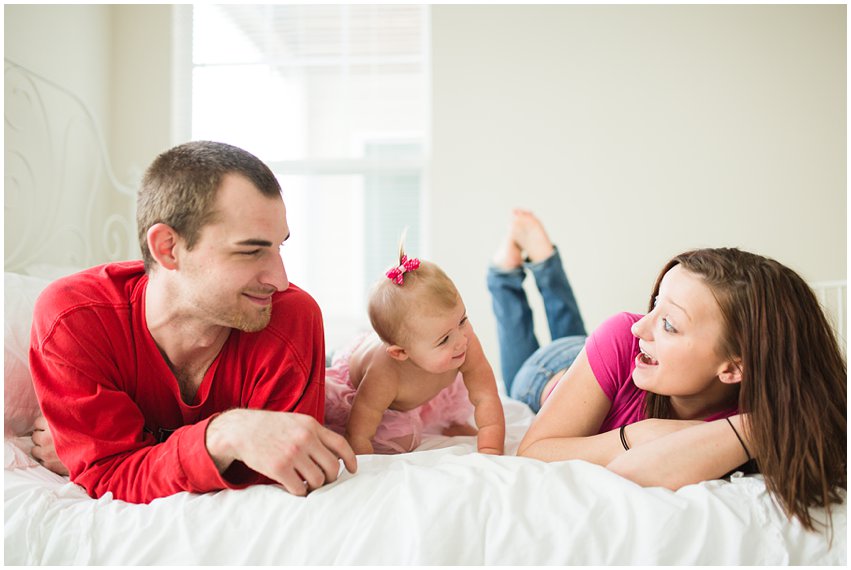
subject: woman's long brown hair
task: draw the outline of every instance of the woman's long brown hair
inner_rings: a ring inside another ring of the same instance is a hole
[[[659,275],[651,298],[650,311],[664,275],[673,267],[679,265],[702,278],[714,294],[723,315],[725,329],[717,351],[726,358],[740,357],[743,369],[739,395],[739,411],[749,415],[745,427],[768,490],[780,503],[787,515],[796,516],[807,529],[814,530],[816,521],[809,512],[810,506],[823,507],[830,521],[830,504],[842,502],[847,476],[847,369],[835,335],[811,288],[794,271],[771,259],[739,250],[723,248],[697,250],[681,254],[670,261]],[[645,412],[646,417],[671,418],[670,397],[646,393]]]

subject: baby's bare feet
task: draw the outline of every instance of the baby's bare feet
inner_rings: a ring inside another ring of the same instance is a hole
[[[553,254],[554,248],[542,224],[532,212],[515,208],[511,232],[511,236],[519,248],[526,253],[530,261],[537,262],[545,260]]]

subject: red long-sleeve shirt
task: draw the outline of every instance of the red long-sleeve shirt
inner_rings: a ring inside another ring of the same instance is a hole
[[[148,281],[141,262],[124,262],[99,266],[54,282],[40,296],[35,306],[31,340],[30,366],[41,409],[52,430],[57,453],[70,472],[71,480],[83,486],[93,498],[111,491],[115,498],[140,504],[181,491],[204,492],[271,481],[237,461],[221,476],[205,446],[205,432],[210,421],[219,413],[232,408],[245,408],[297,412],[311,415],[322,423],[324,404],[324,335],[320,308],[309,295],[293,285],[283,292],[274,294],[271,321],[261,332],[248,333],[233,329],[203,379],[192,405],[184,403],[175,377],[152,338],[145,321],[145,292]]]

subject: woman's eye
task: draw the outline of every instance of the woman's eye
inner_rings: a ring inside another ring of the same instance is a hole
[[[677,332],[675,328],[670,323],[667,319],[668,318],[664,318],[662,319],[663,327],[666,332],[673,333]]]

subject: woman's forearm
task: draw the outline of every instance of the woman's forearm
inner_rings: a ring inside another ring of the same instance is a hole
[[[587,437],[560,437],[544,438],[521,445],[517,455],[549,462],[571,459],[580,459],[601,465],[605,465],[624,452],[617,429],[609,432]]]
[[[570,459],[581,459],[601,465],[606,465],[626,452],[620,437],[619,428],[596,435],[581,437],[560,437],[544,438],[529,442],[523,442],[517,454],[546,461],[556,461]],[[627,425],[624,436],[631,450],[654,440],[701,423],[693,421],[650,419]]]
[[[630,449],[625,451],[617,429],[590,437],[562,437],[546,438],[528,443],[519,450],[518,455],[549,461],[580,459],[601,465],[643,486],[661,486],[675,490],[685,485],[718,478],[738,467],[747,460],[744,450],[726,420],[710,422],[650,419],[626,426],[625,437]],[[740,434],[740,417],[730,418]]]
[[[643,486],[661,486],[675,490],[685,485],[721,477],[745,462],[747,458],[737,438],[725,420],[709,422],[700,422],[636,445],[626,452],[619,455],[606,464],[607,468]]]

